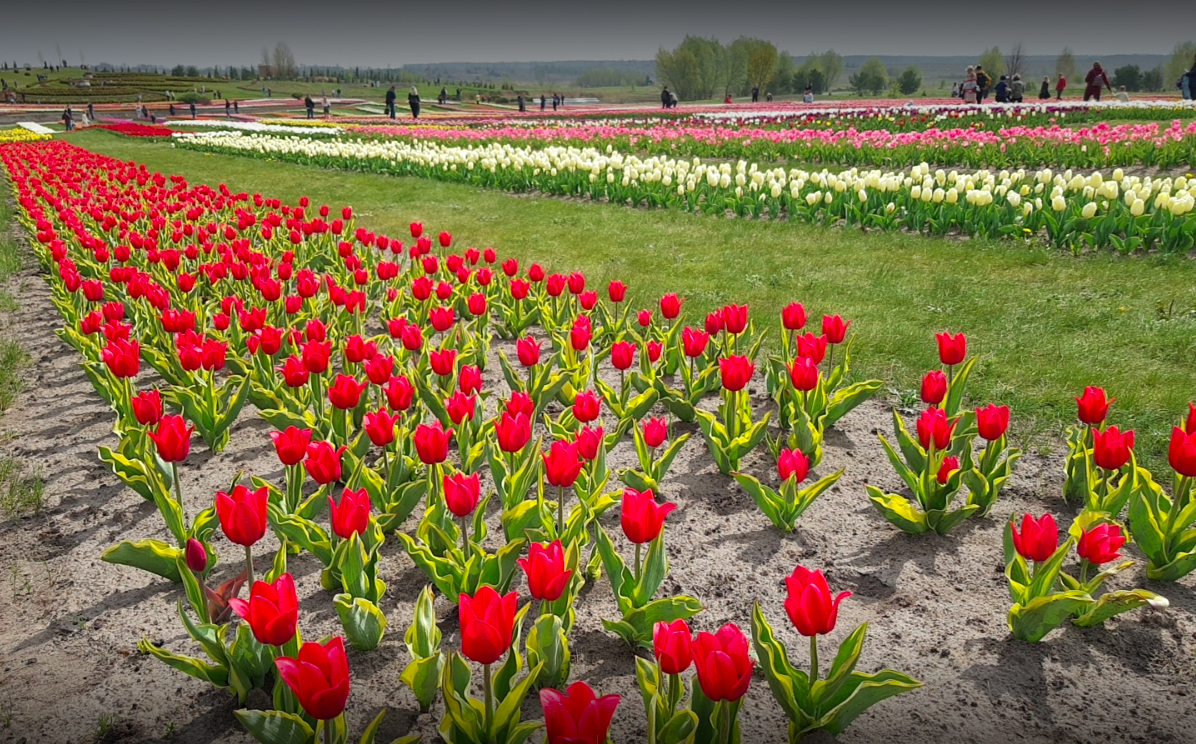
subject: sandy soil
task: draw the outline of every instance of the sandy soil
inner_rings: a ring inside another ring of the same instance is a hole
[[[843,742],[1189,742],[1196,739],[1196,711],[1187,697],[1194,677],[1196,598],[1192,576],[1173,586],[1147,582],[1139,566],[1115,579],[1114,587],[1146,586],[1172,600],[1167,612],[1138,610],[1097,629],[1062,628],[1035,646],[1010,639],[1005,623],[1008,598],[1001,557],[1001,521],[1011,512],[1050,510],[1067,523],[1073,512],[1060,501],[1061,475],[1058,458],[1026,455],[991,518],[970,522],[948,537],[904,535],[881,520],[865,496],[865,482],[894,490],[899,485],[874,435],[890,428],[888,407],[875,401],[850,414],[830,436],[821,474],[846,466],[844,479],[808,511],[792,536],[777,532],[733,480],[718,475],[697,431],[673,467],[663,492],[680,507],[668,520],[667,541],[672,570],[661,591],[697,595],[707,607],[692,625],[710,631],[731,620],[748,630],[751,604],[758,600],[801,666],[806,663],[805,645],[785,619],[783,578],[798,564],[826,569],[833,589],[852,591],[824,654],[861,621],[871,624],[860,667],[865,672],[891,666],[925,682],[925,688],[882,703],[864,715],[839,739]],[[28,390],[0,422],[0,455],[20,457],[48,477],[44,514],[0,526],[0,742],[95,742],[102,718],[115,723],[104,741],[249,742],[232,715],[234,699],[137,652],[135,643],[144,636],[177,651],[196,653],[174,613],[183,590],[138,570],[101,563],[100,552],[122,538],[165,537],[156,509],[120,484],[96,458],[96,446],[112,442],[111,417],[78,368],[76,354],[53,336],[58,320],[42,281],[29,271],[13,280],[23,305],[0,329],[20,340],[33,361],[25,374]],[[383,707],[391,710],[379,741],[414,731],[433,741],[441,707],[420,718],[413,696],[397,679],[408,658],[401,639],[425,579],[393,538],[385,545],[382,577],[390,587],[381,605],[392,625],[381,647],[367,654],[351,652],[350,730],[357,733]],[[603,630],[599,619],[616,615],[608,583],[603,579],[583,591],[573,638],[574,676],[623,697],[611,734],[613,742],[642,742],[645,728],[631,650]],[[192,512],[241,470],[281,482],[282,475],[263,422],[248,409],[234,428],[231,447],[213,458],[198,439],[181,473]],[[301,628],[308,639],[339,631],[330,595],[318,587],[319,562],[306,554],[290,561],[301,591]],[[740,715],[745,744],[784,742],[786,721],[758,673]],[[441,596],[436,603],[448,651],[459,644],[455,607]],[[610,454],[611,468],[633,464],[633,446],[625,441]],[[760,475],[771,469],[762,449],[744,465]],[[621,542],[617,509],[606,516],[607,530]],[[761,383],[751,392],[761,410],[768,406]],[[487,372],[488,389],[500,385],[496,363]],[[538,702],[525,705],[525,718],[539,718]],[[234,568],[222,564],[214,579],[230,576]],[[218,537],[217,548],[232,556],[232,545]],[[491,511],[492,534],[497,534],[497,512]],[[250,706],[269,705],[262,694]]]

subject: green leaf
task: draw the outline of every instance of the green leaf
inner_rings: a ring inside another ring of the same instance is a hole
[[[812,710],[808,675],[794,668],[788,658],[787,649],[776,636],[757,602],[753,608],[751,623],[753,644],[761,667],[765,675],[774,698],[791,721],[801,726],[807,725],[811,719],[808,711]]]
[[[916,510],[907,499],[896,494],[886,494],[878,488],[868,485],[866,489],[870,499],[883,517],[888,521],[909,534],[920,534],[926,532],[929,528],[924,515]]]
[[[137,541],[123,541],[105,550],[100,559],[109,563],[134,567],[144,570],[167,579],[175,583],[181,582],[182,578],[178,570],[177,559],[184,554],[180,549],[171,547],[157,540],[146,539]]]
[[[839,420],[849,412],[874,396],[881,388],[884,383],[880,380],[869,380],[851,384],[835,392],[830,401],[825,414],[822,418],[821,424],[824,429],[830,428]]]
[[[271,711],[240,709],[233,712],[242,725],[256,740],[265,744],[315,744],[316,738],[315,732],[301,717],[279,711]]]
[[[782,496],[772,489],[762,484],[753,476],[743,473],[732,473],[732,475],[744,490],[748,492],[761,510],[776,527],[786,532],[790,532],[794,529],[795,521],[788,520],[785,511],[786,503]]]
[[[1121,613],[1147,605],[1151,606],[1156,609],[1166,609],[1169,605],[1168,599],[1143,589],[1109,592],[1101,596],[1091,608],[1084,614],[1072,621],[1076,626],[1087,627],[1100,625],[1109,618]]]
[[[411,689],[415,695],[420,706],[421,713],[426,713],[435,701],[439,688],[438,684],[444,664],[444,655],[438,652],[434,655],[413,660],[404,668],[400,676],[400,681]]]
[[[150,654],[175,669],[219,688],[224,688],[228,686],[228,670],[222,667],[210,665],[192,657],[177,655],[151,644],[143,639],[137,646],[142,653]]]
[[[850,678],[840,691],[840,698],[845,691],[849,693],[843,701],[834,700],[837,704],[823,715],[810,729],[822,728],[833,735],[841,734],[856,717],[873,705],[893,696],[919,688],[923,684],[902,673],[891,670],[883,670],[875,674],[851,673]]]
[[[847,678],[852,675],[859,658],[866,637],[867,623],[863,623],[841,642],[835,658],[825,680],[821,680],[815,683],[812,695],[816,700],[827,699],[833,699]]]
[[[571,654],[569,645],[562,620],[554,614],[543,615],[535,621],[529,631],[526,643],[527,659],[528,665],[533,667],[543,665],[542,670],[537,680],[537,686],[542,689],[546,688],[563,689],[569,677]]]
[[[386,617],[376,605],[366,599],[342,593],[334,597],[334,604],[347,638],[356,649],[364,651],[373,650],[380,643],[388,623]]]
[[[654,600],[643,607],[625,613],[621,621],[614,623],[603,620],[604,626],[612,632],[617,632],[630,644],[638,644],[647,648],[651,648],[653,630],[657,622],[671,622],[678,619],[690,619],[704,608],[697,599],[685,595]],[[612,626],[616,625],[624,626],[621,633]]]
[[[1037,642],[1071,616],[1079,611],[1086,610],[1093,602],[1092,598],[1085,592],[1067,591],[1036,597],[1026,604],[1016,604],[1011,607],[1008,618],[1008,626],[1016,639],[1031,642]]]
[[[937,510],[930,510],[925,513],[925,518],[928,526],[940,535],[945,535],[981,509],[979,505],[973,504],[965,506],[953,511]]]

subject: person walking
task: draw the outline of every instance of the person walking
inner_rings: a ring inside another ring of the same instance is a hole
[[[87,107],[87,115],[90,120],[94,121],[95,119],[94,106],[92,102],[88,102]]]
[[[395,105],[396,98],[395,87],[393,84],[387,92],[385,99],[386,113],[392,120],[396,118]]]
[[[998,103],[1008,103],[1010,100],[1010,87],[1007,81],[1007,76],[1001,74],[999,81],[995,87],[995,101]]]
[[[310,120],[314,119],[314,114],[315,104],[313,99],[307,94],[304,99],[304,104],[306,112],[306,118]]]
[[[1189,101],[1192,97],[1192,91],[1196,84],[1196,60],[1194,60],[1193,66],[1181,76],[1180,84],[1184,99]]]
[[[73,114],[69,105],[68,105],[62,114],[61,119],[67,132],[73,131],[74,125]]]
[[[239,114],[239,102],[236,98],[235,100],[234,98],[233,103],[234,114]]]
[[[323,112],[326,119],[330,116],[330,102],[327,96],[325,95],[322,100]]]
[[[668,87],[666,85],[661,92],[662,109],[669,109],[671,100],[671,95]]]
[[[177,116],[176,115],[176,111],[173,102],[169,104],[169,113],[171,117]]]
[[[670,92],[670,101],[669,108],[676,109],[679,103],[679,98],[675,92]]]
[[[1011,103],[1023,103],[1024,99],[1025,85],[1021,78],[1020,74],[1015,74],[1010,84],[1009,93],[1009,99]]]
[[[194,102],[190,102],[189,107],[191,116],[194,121],[196,118],[196,105]]]
[[[959,91],[959,83],[953,81],[951,93],[951,98],[958,98],[960,94]]]
[[[413,85],[407,97],[408,99],[408,103],[412,113],[413,119],[418,119],[420,111],[420,97],[417,87]]]
[[[967,67],[965,75],[965,79],[961,87],[961,96],[965,104],[975,104],[977,101],[977,76],[973,67]]]
[[[759,102],[759,87],[754,85],[751,91],[752,98],[752,102],[755,103]]]
[[[1088,101],[1094,99],[1099,102],[1101,99],[1102,87],[1107,88],[1110,92],[1114,91],[1099,61],[1093,63],[1093,67],[1087,74],[1085,78],[1086,85],[1084,95],[1084,101]]]
[[[559,96],[554,91],[552,99],[552,103],[554,112],[558,111],[559,100]]]
[[[975,65],[976,98],[978,103],[983,103],[989,92],[992,81],[991,77],[984,71],[981,65]]]
[[[1048,100],[1051,98],[1050,85],[1050,80],[1049,76],[1045,76],[1042,82],[1038,96],[1040,100]]]
[[[525,113],[526,111],[525,99],[522,93],[519,93],[517,96],[518,109],[520,113]]]
[[[227,99],[225,99],[225,103],[224,108],[225,108],[226,118],[231,119],[231,102]]]
[[[1061,101],[1063,93],[1067,86],[1067,78],[1060,72],[1056,84],[1056,100]]]
[[[546,95],[542,93],[540,97],[540,109],[542,112],[546,110],[546,106],[547,100]]]

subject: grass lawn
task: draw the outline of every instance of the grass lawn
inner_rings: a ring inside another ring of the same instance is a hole
[[[1013,406],[1015,435],[1023,445],[1062,446],[1057,434],[1075,415],[1074,397],[1087,385],[1103,385],[1116,400],[1111,421],[1135,429],[1148,466],[1163,465],[1168,431],[1196,394],[1196,265],[1187,257],[1094,255],[1080,258],[1014,243],[949,240],[696,216],[679,212],[634,210],[610,205],[508,195],[457,184],[314,169],[302,166],[183,151],[98,131],[85,131],[66,138],[89,149],[208,184],[227,183],[232,190],[260,191],[292,203],[305,194],[316,204],[353,205],[361,225],[396,236],[406,236],[408,222],[420,220],[432,231],[450,230],[459,246],[486,246],[557,271],[581,270],[596,288],[617,277],[630,284],[629,299],[638,307],[652,306],[662,293],[674,291],[686,296],[689,324],[701,325],[705,312],[729,302],[749,303],[756,326],[776,333],[780,308],[794,299],[804,302],[816,328],[822,313],[839,313],[855,322],[854,372],[884,379],[896,395],[915,396],[922,372],[937,362],[935,331],[966,332],[970,351],[982,356],[970,390],[975,402],[995,401]],[[1159,306],[1175,303],[1170,317],[1160,317]]]

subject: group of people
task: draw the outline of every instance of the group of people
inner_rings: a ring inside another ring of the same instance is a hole
[[[409,106],[414,119],[418,119],[420,112],[421,102],[418,89],[415,85],[412,85],[407,97]],[[392,85],[386,93],[385,100],[386,114],[392,119],[396,119],[396,86]]]
[[[1020,74],[1013,74],[1012,79],[1002,74],[994,86],[992,78],[979,64],[967,67],[964,82],[952,85],[952,98],[962,98],[964,103],[983,103],[991,93],[997,103],[1020,103],[1024,101],[1025,86]],[[1113,88],[1101,64],[1098,60],[1085,77],[1084,101],[1100,100],[1103,89],[1113,92]],[[1055,99],[1061,101],[1068,84],[1066,77],[1060,72],[1054,85]],[[1041,100],[1051,100],[1051,76],[1044,76],[1037,96]],[[1123,85],[1117,95],[1119,100],[1128,101],[1128,95]]]
[[[546,95],[542,93],[540,99],[540,107],[541,111],[545,111],[549,100],[551,100],[551,104],[554,111],[557,111],[559,108],[564,106],[564,98],[563,94],[558,94],[554,92],[551,99],[548,99]]]

